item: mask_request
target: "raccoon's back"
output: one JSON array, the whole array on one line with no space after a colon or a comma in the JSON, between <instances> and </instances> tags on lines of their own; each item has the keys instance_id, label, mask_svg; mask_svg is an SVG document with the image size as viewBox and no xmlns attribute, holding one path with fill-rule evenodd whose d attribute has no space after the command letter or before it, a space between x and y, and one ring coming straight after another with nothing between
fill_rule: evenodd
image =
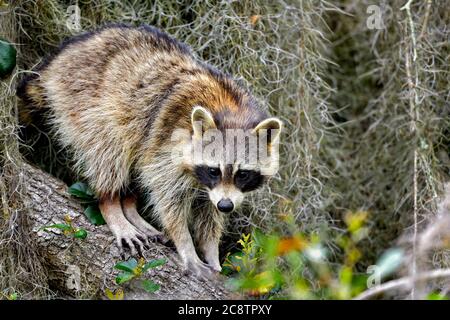
<instances>
[{"instance_id":1,"label":"raccoon's back","mask_svg":"<svg viewBox=\"0 0 450 320\"><path fill-rule=\"evenodd\" d=\"M61 45L58 52L48 59L36 70L41 76L24 79L18 90L18 94L38 107L59 101L70 102L74 100L84 108L83 101L90 101L107 98L112 94L117 99L120 94L119 88L127 95L138 87L143 77L148 77L148 70L165 68L164 64L175 64L174 59L180 61L193 60L188 47L179 42L157 29L149 26L143 26L136 28L123 25L110 25L96 31L80 35L69 39ZM163 70L152 70L156 73ZM162 57L165 61L161 64Z\"/></svg>"},{"instance_id":2,"label":"raccoon's back","mask_svg":"<svg viewBox=\"0 0 450 320\"><path fill-rule=\"evenodd\" d=\"M154 28L147 26L136 28L125 26L109 26L95 32L82 35L71 39L62 45L60 51L38 69L39 76L33 79L27 79L17 93L34 106L48 106L50 122L62 145L69 148L73 153L78 171L90 180L91 184L99 194L105 194L122 189L128 182L130 169L136 156L136 151L149 121L149 117L157 106L156 102L173 83L176 76L176 70L183 66L195 65L195 61L187 47Z\"/></svg>"}]
</instances>

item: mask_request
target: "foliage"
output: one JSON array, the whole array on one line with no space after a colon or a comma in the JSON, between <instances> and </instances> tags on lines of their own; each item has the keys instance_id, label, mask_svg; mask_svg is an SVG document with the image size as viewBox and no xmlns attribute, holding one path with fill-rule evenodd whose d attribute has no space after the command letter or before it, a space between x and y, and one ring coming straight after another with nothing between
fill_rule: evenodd
<instances>
[{"instance_id":1,"label":"foliage","mask_svg":"<svg viewBox=\"0 0 450 320\"><path fill-rule=\"evenodd\" d=\"M9 43L3 39L0 38L0 78L3 78L10 74L13 70L16 65L16 49Z\"/></svg>"},{"instance_id":2,"label":"foliage","mask_svg":"<svg viewBox=\"0 0 450 320\"><path fill-rule=\"evenodd\" d=\"M4 299L12 301L18 300L19 298L19 294L16 292L10 290L9 289L10 293L7 293L7 291L3 292L0 292L0 300Z\"/></svg>"},{"instance_id":3,"label":"foliage","mask_svg":"<svg viewBox=\"0 0 450 320\"><path fill-rule=\"evenodd\" d=\"M65 218L65 223L54 224L42 227L41 230L49 231L47 230L50 229L57 229L62 230L64 235L79 239L84 239L86 238L88 234L86 230L82 228L78 228L74 226L73 227L73 222L72 218L68 215L66 215Z\"/></svg>"},{"instance_id":4,"label":"foliage","mask_svg":"<svg viewBox=\"0 0 450 320\"><path fill-rule=\"evenodd\" d=\"M108 288L105 289L105 294L109 300L123 300L124 296L124 294L123 289L120 288L116 290L113 292Z\"/></svg>"},{"instance_id":5,"label":"foliage","mask_svg":"<svg viewBox=\"0 0 450 320\"><path fill-rule=\"evenodd\" d=\"M165 264L167 260L163 259L156 259L146 262L144 258L140 258L138 262L135 258L132 258L127 261L123 261L116 264L114 267L115 268L122 271L116 278L116 283L120 285L130 281L141 277L150 269L156 268ZM154 293L160 289L160 285L148 279L141 280L141 287L146 291L150 293ZM107 291L107 296L110 296Z\"/></svg>"},{"instance_id":6,"label":"foliage","mask_svg":"<svg viewBox=\"0 0 450 320\"><path fill-rule=\"evenodd\" d=\"M224 265L224 273L232 278L227 282L231 288L247 295L255 297L273 299L350 299L365 290L370 282L369 275L357 271L357 264L361 257L361 252L358 246L368 233L367 226L368 212L360 211L347 214L345 218L346 226L346 233L334 235L332 242L343 252L341 261L333 261L329 251L324 245L324 235L314 234L308 235L299 231L292 217L286 217L285 221L292 232L288 237L273 233L267 235L256 229L251 234L244 234L238 242L241 248L238 252L227 255ZM404 257L403 252L399 249L392 249L381 256L376 266L376 273L372 276L381 280L397 271Z\"/></svg>"},{"instance_id":7,"label":"foliage","mask_svg":"<svg viewBox=\"0 0 450 320\"><path fill-rule=\"evenodd\" d=\"M427 300L450 300L450 298L446 295L434 292L430 293L427 297Z\"/></svg>"},{"instance_id":8,"label":"foliage","mask_svg":"<svg viewBox=\"0 0 450 320\"><path fill-rule=\"evenodd\" d=\"M102 225L106 224L106 223L100 211L98 206L98 202L93 192L86 183L81 182L77 182L69 187L68 191L72 196L76 197L79 201L85 205L84 213L90 222L95 225Z\"/></svg>"}]
</instances>

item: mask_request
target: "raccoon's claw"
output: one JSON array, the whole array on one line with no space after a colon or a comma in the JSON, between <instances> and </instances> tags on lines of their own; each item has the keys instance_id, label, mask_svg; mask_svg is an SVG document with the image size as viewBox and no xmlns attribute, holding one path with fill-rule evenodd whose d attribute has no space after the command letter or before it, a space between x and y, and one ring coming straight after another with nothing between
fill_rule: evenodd
<instances>
[{"instance_id":1,"label":"raccoon's claw","mask_svg":"<svg viewBox=\"0 0 450 320\"><path fill-rule=\"evenodd\" d=\"M123 229L115 234L117 240L117 244L121 252L121 255L124 256L125 248L128 248L131 252L132 257L137 255L142 256L142 252L149 247L148 239L138 231L133 228L131 228L125 231Z\"/></svg>"},{"instance_id":2,"label":"raccoon's claw","mask_svg":"<svg viewBox=\"0 0 450 320\"><path fill-rule=\"evenodd\" d=\"M138 228L145 236L146 241L154 242L158 242L162 244L166 244L170 241L169 240L162 232L158 231L149 230L147 229L143 230L140 228Z\"/></svg>"},{"instance_id":3,"label":"raccoon's claw","mask_svg":"<svg viewBox=\"0 0 450 320\"><path fill-rule=\"evenodd\" d=\"M131 211L133 212L127 211L127 216L133 226L134 227L143 235L149 240L153 242L159 242L163 244L165 244L169 241L162 232L157 230L138 215L137 212Z\"/></svg>"},{"instance_id":4,"label":"raccoon's claw","mask_svg":"<svg viewBox=\"0 0 450 320\"><path fill-rule=\"evenodd\" d=\"M170 241L163 233L160 233L155 235L149 236L149 239L153 242L158 242L165 245L166 244Z\"/></svg>"},{"instance_id":5,"label":"raccoon's claw","mask_svg":"<svg viewBox=\"0 0 450 320\"><path fill-rule=\"evenodd\" d=\"M201 262L189 262L185 264L184 273L186 275L192 275L200 279L205 280L209 280L214 279L217 275L217 271L216 271L210 266L200 261Z\"/></svg>"}]
</instances>

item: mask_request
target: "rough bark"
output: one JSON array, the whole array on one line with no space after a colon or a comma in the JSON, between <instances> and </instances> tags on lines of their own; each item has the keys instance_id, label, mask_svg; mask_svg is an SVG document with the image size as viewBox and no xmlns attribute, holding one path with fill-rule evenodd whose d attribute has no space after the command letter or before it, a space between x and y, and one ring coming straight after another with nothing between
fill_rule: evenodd
<instances>
[{"instance_id":1,"label":"rough bark","mask_svg":"<svg viewBox=\"0 0 450 320\"><path fill-rule=\"evenodd\" d=\"M51 288L68 297L81 298L105 298L104 292L106 288L113 290L118 288L114 280L119 271L112 268L121 258L113 236L106 226L95 226L89 222L83 213L83 207L67 193L67 186L50 175L28 164L24 164L23 172L26 183L25 190L28 201L31 236L36 243L40 254L48 271L49 281ZM224 287L221 279L205 282L183 274L178 263L178 258L174 249L156 243L144 253L145 259L165 258L168 262L163 266L148 272L145 277L150 279L161 285L161 289L155 293L150 294L141 289L138 280L124 286L125 299L220 299L229 298L230 294ZM43 231L42 227L57 223L63 223L67 214L73 219L73 225L87 230L88 234L87 238L82 240L64 235L60 230L54 229Z\"/></svg>"}]
</instances>

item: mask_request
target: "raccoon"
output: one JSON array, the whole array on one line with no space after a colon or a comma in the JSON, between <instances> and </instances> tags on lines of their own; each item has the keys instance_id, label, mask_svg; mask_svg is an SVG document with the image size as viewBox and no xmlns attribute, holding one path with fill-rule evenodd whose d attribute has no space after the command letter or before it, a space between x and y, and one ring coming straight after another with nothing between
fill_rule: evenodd
<instances>
[{"instance_id":1,"label":"raccoon","mask_svg":"<svg viewBox=\"0 0 450 320\"><path fill-rule=\"evenodd\" d=\"M276 161L274 149L278 142L282 123L279 119L267 116L250 93L230 77L195 57L190 48L158 29L150 26L109 25L93 32L74 37L62 44L58 52L37 68L36 76L24 80L18 89L18 95L33 108L47 108L48 122L62 146L69 150L77 172L87 180L99 199L99 206L104 219L117 240L117 245L123 251L127 246L133 255L141 253L152 239L164 241L167 237L173 241L186 270L202 278L209 278L222 269L219 259L219 244L224 231L227 214L239 207L247 193L260 187L273 173L264 174L258 164L248 164L234 160L226 163L224 154L235 154L219 147L217 154L196 159L192 155L196 145L207 148L204 138L206 132L212 131L227 137L232 129L246 130L247 138L258 137L269 151L269 163ZM164 230L159 231L140 216L136 206L137 192L130 186L135 184ZM196 245L203 259L197 254Z\"/></svg>"}]
</instances>

